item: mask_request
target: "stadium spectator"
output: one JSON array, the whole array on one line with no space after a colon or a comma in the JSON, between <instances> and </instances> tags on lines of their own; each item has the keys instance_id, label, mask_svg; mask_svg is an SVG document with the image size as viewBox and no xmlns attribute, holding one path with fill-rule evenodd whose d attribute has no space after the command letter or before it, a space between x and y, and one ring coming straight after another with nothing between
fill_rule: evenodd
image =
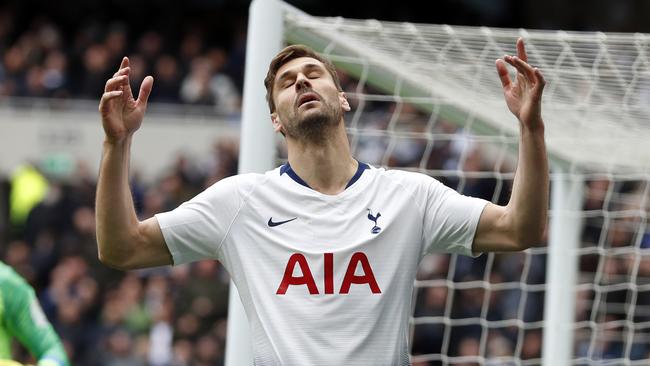
<instances>
[{"instance_id":1,"label":"stadium spectator","mask_svg":"<svg viewBox=\"0 0 650 366\"><path fill-rule=\"evenodd\" d=\"M188 104L209 105L214 105L218 110L230 115L239 109L240 100L239 93L234 85L228 76L220 72L225 61L225 56L222 50L214 49L209 52L207 56L196 58L192 60L189 73L182 82L181 87L180 94L182 101Z\"/></svg>"},{"instance_id":2,"label":"stadium spectator","mask_svg":"<svg viewBox=\"0 0 650 366\"><path fill-rule=\"evenodd\" d=\"M180 101L179 95L180 85L180 72L177 61L175 58L169 55L164 55L155 60L154 73L154 77L156 81L156 89L152 90L151 98L152 102L179 103Z\"/></svg>"},{"instance_id":3,"label":"stadium spectator","mask_svg":"<svg viewBox=\"0 0 650 366\"><path fill-rule=\"evenodd\" d=\"M9 20L0 26L0 49L3 55L0 61L0 96L51 98L96 98L110 72L110 67L119 63L122 55L129 52L131 57L132 76L136 88L147 73L153 72L157 80L157 88L151 100L168 103L186 103L212 105L218 113L230 115L239 113L242 81L235 79L243 77L239 63L244 64L239 49L231 57L226 49L207 43L201 33L201 23L190 24L177 50L166 43L163 30L155 28L140 33L130 32L128 23L119 20L106 23L92 22L74 29L76 33L70 34L46 17L36 18L23 29L16 29L15 23ZM0 10L0 18L12 19L12 10ZM237 34L230 43L237 47L241 34ZM23 31L15 36L14 31Z\"/></svg>"}]
</instances>

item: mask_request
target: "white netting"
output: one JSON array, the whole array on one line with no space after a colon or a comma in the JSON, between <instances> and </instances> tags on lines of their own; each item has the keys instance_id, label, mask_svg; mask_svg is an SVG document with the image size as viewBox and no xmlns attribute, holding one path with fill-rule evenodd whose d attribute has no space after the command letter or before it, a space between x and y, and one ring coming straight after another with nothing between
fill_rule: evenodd
<instances>
[{"instance_id":1,"label":"white netting","mask_svg":"<svg viewBox=\"0 0 650 366\"><path fill-rule=\"evenodd\" d=\"M517 135L517 125L503 105L501 86L495 80L494 61L505 54L514 54L515 39L520 36L525 37L530 63L542 69L548 82L544 100L547 139L550 153L557 159L581 167L609 171L647 171L650 167L650 150L644 144L650 140L650 36L643 34L614 34L549 31L534 31L386 22L337 18L315 18L289 13L287 35L292 42L324 42L325 52L352 55L364 55L365 71L376 72L374 83L399 96L409 95L444 100L449 106L447 113L466 111L471 114L473 131Z\"/></svg>"},{"instance_id":2,"label":"white netting","mask_svg":"<svg viewBox=\"0 0 650 366\"><path fill-rule=\"evenodd\" d=\"M379 165L415 170L434 176L460 192L502 204L507 202L514 173L519 124L506 108L493 62L505 54L513 54L516 37L525 37L530 63L542 69L548 81L544 99L544 114L549 152L555 167L585 180L585 206L579 215L584 225L577 254L579 261L575 309L566 309L575 313L573 364L645 364L650 352L650 231L647 220L650 207L650 74L648 35L551 32L446 26L310 17L288 8L285 33L288 43L306 43L330 57L340 69L343 84L354 110L345 117L354 154L360 160ZM546 283L547 247L541 246L520 253L483 255L477 259L445 255L426 256L419 270L413 304L411 347L414 365L537 365L541 363Z\"/></svg>"},{"instance_id":3,"label":"white netting","mask_svg":"<svg viewBox=\"0 0 650 366\"><path fill-rule=\"evenodd\" d=\"M646 175L645 179L616 177L611 176L592 176L587 182L588 189L583 212L585 220L580 257L579 279L576 288L576 324L575 353L576 363L584 364L594 360L607 360L610 365L635 364L646 364L650 354L650 228L647 223L650 210L650 181Z\"/></svg>"}]
</instances>

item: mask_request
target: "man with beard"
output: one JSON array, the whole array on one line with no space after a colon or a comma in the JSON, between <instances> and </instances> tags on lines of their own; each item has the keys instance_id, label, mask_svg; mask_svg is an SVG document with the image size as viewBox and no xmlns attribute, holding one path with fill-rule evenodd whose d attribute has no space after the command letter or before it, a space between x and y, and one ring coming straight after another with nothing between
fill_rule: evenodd
<instances>
[{"instance_id":1,"label":"man with beard","mask_svg":"<svg viewBox=\"0 0 650 366\"><path fill-rule=\"evenodd\" d=\"M128 81L128 60L124 60L116 76L108 81L100 105L106 139L97 192L97 230L100 259L108 265L125 269L171 264L176 265L202 259L217 259L226 267L238 289L250 323L256 365L408 365L408 322L411 296L418 263L426 253L443 252L471 255L489 251L518 251L540 242L545 229L548 194L548 170L540 99L545 82L541 72L527 64L523 40L517 40L517 56L505 56L496 63L508 108L519 119L521 130L519 163L509 204L502 207L476 198L462 196L427 175L373 167L352 158L342 115L351 109L332 63L309 48L296 45L283 49L271 62L265 83L273 128L285 136L288 149L288 163L264 174L243 174L221 180L175 210L138 222L128 189L128 156L132 135L140 126L153 81L151 77L144 79L138 101L133 99ZM516 80L510 79L505 62L517 68Z\"/></svg>"}]
</instances>

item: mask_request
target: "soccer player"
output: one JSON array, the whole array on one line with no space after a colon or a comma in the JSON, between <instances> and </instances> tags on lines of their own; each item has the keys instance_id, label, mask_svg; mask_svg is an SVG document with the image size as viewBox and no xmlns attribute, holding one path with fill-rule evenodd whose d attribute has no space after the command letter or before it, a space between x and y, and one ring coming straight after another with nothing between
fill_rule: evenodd
<instances>
[{"instance_id":1,"label":"soccer player","mask_svg":"<svg viewBox=\"0 0 650 366\"><path fill-rule=\"evenodd\" d=\"M19 275L10 267L0 261L0 366L17 364L11 361L11 342L14 336L23 344L38 361L36 366L68 366L69 362L60 340L45 316L35 296L33 288Z\"/></svg>"},{"instance_id":2,"label":"soccer player","mask_svg":"<svg viewBox=\"0 0 650 366\"><path fill-rule=\"evenodd\" d=\"M99 107L106 136L97 190L97 231L100 260L107 265L125 269L184 263L204 259L217 259L226 267L238 289L250 323L255 365L407 365L409 361L407 342L411 296L418 263L426 253L443 252L476 255L482 252L522 250L541 241L545 229L548 194L548 170L540 99L545 82L541 73L529 65L522 39L517 41L517 56L506 56L495 63L509 110L520 120L519 162L509 205L499 206L479 199L463 196L423 174L377 168L356 160L351 155L343 117L350 107L331 62L304 46L287 46L271 62L265 83L273 128L285 136L288 149L288 163L264 174L244 174L223 179L171 212L161 213L141 222L136 218L128 184L128 162L133 133L140 127L154 80L145 77L136 101L129 87L129 65L126 57L114 77L108 80ZM515 81L509 77L506 62L518 70Z\"/></svg>"}]
</instances>

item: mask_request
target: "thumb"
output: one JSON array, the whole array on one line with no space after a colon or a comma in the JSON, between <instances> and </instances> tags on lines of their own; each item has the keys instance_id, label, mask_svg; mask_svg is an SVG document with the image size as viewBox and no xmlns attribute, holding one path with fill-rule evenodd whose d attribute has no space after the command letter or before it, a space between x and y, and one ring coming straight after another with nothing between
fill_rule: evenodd
<instances>
[{"instance_id":1,"label":"thumb","mask_svg":"<svg viewBox=\"0 0 650 366\"><path fill-rule=\"evenodd\" d=\"M152 89L153 83L154 80L152 76L147 76L142 82L138 96L137 104L140 105L146 105Z\"/></svg>"}]
</instances>

